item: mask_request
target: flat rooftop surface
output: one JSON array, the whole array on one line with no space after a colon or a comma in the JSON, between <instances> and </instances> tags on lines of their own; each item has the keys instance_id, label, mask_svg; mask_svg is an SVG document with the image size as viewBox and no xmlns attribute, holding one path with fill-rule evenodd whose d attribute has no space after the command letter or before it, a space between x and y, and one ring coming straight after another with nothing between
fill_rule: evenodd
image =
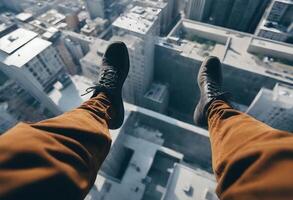
<instances>
[{"instance_id":1,"label":"flat rooftop surface","mask_svg":"<svg viewBox=\"0 0 293 200\"><path fill-rule=\"evenodd\" d=\"M141 34L146 34L151 28L155 22L158 18L161 11L161 9L148 7L146 8L138 6L133 7L129 12L123 14L118 18L116 20L113 24L114 27L117 27Z\"/></svg>"},{"instance_id":2,"label":"flat rooftop surface","mask_svg":"<svg viewBox=\"0 0 293 200\"><path fill-rule=\"evenodd\" d=\"M167 40L162 39L159 43L159 45L176 50L180 55L201 61L205 59L205 57L213 55L219 57L222 61L226 65L260 74L293 84L293 45L260 38L252 35L235 31L232 30L184 19L176 25L169 35ZM267 54L274 52L274 58L273 58ZM253 52L260 52L258 53L252 53L251 48L254 48Z\"/></svg>"},{"instance_id":3,"label":"flat rooftop surface","mask_svg":"<svg viewBox=\"0 0 293 200\"><path fill-rule=\"evenodd\" d=\"M0 39L0 50L8 54L10 54L12 53L30 41L36 37L37 37L38 34L37 33L24 29L20 28L6 35Z\"/></svg>"}]
</instances>

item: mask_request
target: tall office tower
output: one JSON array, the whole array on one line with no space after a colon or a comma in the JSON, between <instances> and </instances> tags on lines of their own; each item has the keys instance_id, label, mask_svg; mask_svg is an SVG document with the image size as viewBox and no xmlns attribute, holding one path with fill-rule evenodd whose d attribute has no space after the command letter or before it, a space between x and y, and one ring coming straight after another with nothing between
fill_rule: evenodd
<instances>
[{"instance_id":1,"label":"tall office tower","mask_svg":"<svg viewBox=\"0 0 293 200\"><path fill-rule=\"evenodd\" d=\"M253 116L257 119L264 122L269 125L275 128L291 132L293 131L293 87L288 85L281 84L277 84L273 90L266 89L264 88L260 90L260 91L252 103L247 111L247 113Z\"/></svg>"},{"instance_id":2,"label":"tall office tower","mask_svg":"<svg viewBox=\"0 0 293 200\"><path fill-rule=\"evenodd\" d=\"M193 20L200 21L202 21L204 16L206 15L206 12L208 12L210 8L212 1L210 0L189 0L186 6L185 10L186 18Z\"/></svg>"},{"instance_id":3,"label":"tall office tower","mask_svg":"<svg viewBox=\"0 0 293 200\"><path fill-rule=\"evenodd\" d=\"M145 93L149 88L152 82L153 78L153 73L154 67L153 63L154 57L154 50L155 36L159 35L160 25L160 19L161 9L146 7L135 6L128 12L119 17L113 24L113 34L129 40L126 35L131 35L136 37L141 40L134 40L137 42L133 45L138 49L133 49L133 56L131 65L135 69L134 74L136 77L131 80L134 82L129 85L137 86L138 90L134 90L132 96L125 98L132 99L130 102L140 105L143 104L142 100Z\"/></svg>"},{"instance_id":4,"label":"tall office tower","mask_svg":"<svg viewBox=\"0 0 293 200\"><path fill-rule=\"evenodd\" d=\"M88 11L91 18L92 19L94 19L98 17L103 18L107 17L105 15L105 0L85 0L85 5Z\"/></svg>"},{"instance_id":5,"label":"tall office tower","mask_svg":"<svg viewBox=\"0 0 293 200\"><path fill-rule=\"evenodd\" d=\"M111 16L115 11L115 9L112 9L117 0L85 0L85 5L90 15L91 19L94 19L98 17L101 18L105 19L106 18L111 18Z\"/></svg>"},{"instance_id":6,"label":"tall office tower","mask_svg":"<svg viewBox=\"0 0 293 200\"><path fill-rule=\"evenodd\" d=\"M61 112L57 106L48 98L46 94L33 84L24 74L25 73L14 66L8 66L0 63L0 127L0 133L2 133L16 124L17 122L22 121L33 122L53 117L57 115L61 114Z\"/></svg>"},{"instance_id":7,"label":"tall office tower","mask_svg":"<svg viewBox=\"0 0 293 200\"><path fill-rule=\"evenodd\" d=\"M2 0L2 4L7 8L13 10L17 12L21 12L22 11L22 7L20 1L16 0Z\"/></svg>"},{"instance_id":8,"label":"tall office tower","mask_svg":"<svg viewBox=\"0 0 293 200\"><path fill-rule=\"evenodd\" d=\"M161 13L160 17L161 25L160 24L161 30L161 35L165 35L168 34L173 24L176 23L177 17L178 16L173 14L176 1L174 0L136 0L132 3L135 5L141 6L144 7L152 7L156 8L161 9Z\"/></svg>"},{"instance_id":9,"label":"tall office tower","mask_svg":"<svg viewBox=\"0 0 293 200\"><path fill-rule=\"evenodd\" d=\"M138 37L132 35L126 34L127 35L119 36L115 36L111 39L114 41L121 41L125 42L128 48L130 60L131 65L128 78L126 80L125 84L123 88L123 96L125 101L133 103L137 103L142 100L141 99L148 88L150 80L149 79L150 75L150 71L147 66L145 66L146 59L147 59L143 53L144 49L144 42Z\"/></svg>"},{"instance_id":10,"label":"tall office tower","mask_svg":"<svg viewBox=\"0 0 293 200\"><path fill-rule=\"evenodd\" d=\"M255 30L266 8L269 4L269 0L235 0L227 23L226 26L227 27L232 29L254 33Z\"/></svg>"},{"instance_id":11,"label":"tall office tower","mask_svg":"<svg viewBox=\"0 0 293 200\"><path fill-rule=\"evenodd\" d=\"M38 38L38 34L34 32L24 29L20 28L0 38L0 62L6 65L16 67L21 70L25 72L24 74L39 88L45 91L49 91L55 83L59 80L61 80L64 75L64 68L65 66L58 53L53 47L51 42Z\"/></svg>"},{"instance_id":12,"label":"tall office tower","mask_svg":"<svg viewBox=\"0 0 293 200\"><path fill-rule=\"evenodd\" d=\"M293 1L291 0L273 0L267 11L264 15L257 29L255 34L261 37L293 44Z\"/></svg>"},{"instance_id":13,"label":"tall office tower","mask_svg":"<svg viewBox=\"0 0 293 200\"><path fill-rule=\"evenodd\" d=\"M240 31L249 32L254 32L256 27L264 12L270 0L214 0L189 0L185 11L186 13L186 17L190 19L208 23L233 29Z\"/></svg>"}]
</instances>

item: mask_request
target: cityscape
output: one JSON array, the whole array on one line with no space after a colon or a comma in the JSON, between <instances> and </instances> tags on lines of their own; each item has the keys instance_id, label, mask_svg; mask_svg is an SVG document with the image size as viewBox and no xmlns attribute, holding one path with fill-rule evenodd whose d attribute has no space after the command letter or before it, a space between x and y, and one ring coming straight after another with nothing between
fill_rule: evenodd
<instances>
[{"instance_id":1,"label":"cityscape","mask_svg":"<svg viewBox=\"0 0 293 200\"><path fill-rule=\"evenodd\" d=\"M87 88L92 86L98 77L103 55L108 45L115 41L122 41L127 45L130 57L130 72L123 89L123 95L126 112L123 127L110 133L113 139L112 148L97 177L95 184L86 200L216 200L216 180L213 174L208 130L193 125L193 111L199 99L200 94L196 79L202 61L208 56L218 56L223 65L224 89L232 95L231 102L234 107L277 129L293 132L293 0L20 0L0 0L0 136L19 122L35 122L54 117L77 107L90 98L91 94L82 96Z\"/></svg>"}]
</instances>

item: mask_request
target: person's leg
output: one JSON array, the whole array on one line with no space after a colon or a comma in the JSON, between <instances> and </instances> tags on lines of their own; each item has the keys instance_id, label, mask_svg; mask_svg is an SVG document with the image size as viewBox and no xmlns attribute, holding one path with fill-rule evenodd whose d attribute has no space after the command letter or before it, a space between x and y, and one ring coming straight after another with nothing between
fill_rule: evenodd
<instances>
[{"instance_id":1,"label":"person's leg","mask_svg":"<svg viewBox=\"0 0 293 200\"><path fill-rule=\"evenodd\" d=\"M58 117L33 124L27 124L23 123L19 124L0 137L0 199L67 199L83 199L90 189L94 182L98 170L108 153L111 145L111 140L106 121L107 115L107 110L112 105L105 94L101 94L96 97L83 104L81 107Z\"/></svg>"},{"instance_id":2,"label":"person's leg","mask_svg":"<svg viewBox=\"0 0 293 200\"><path fill-rule=\"evenodd\" d=\"M293 138L291 134L286 132L277 130L270 127L245 114L233 109L228 104L223 101L214 101L210 107L208 120L211 144L212 148L213 168L219 184L217 191L219 195L223 199L293 199Z\"/></svg>"},{"instance_id":3,"label":"person's leg","mask_svg":"<svg viewBox=\"0 0 293 200\"><path fill-rule=\"evenodd\" d=\"M94 92L93 97L78 108L72 111L55 118L32 124L21 123L0 137L0 200L37 199L51 200L54 199L60 199L83 200L94 183L98 170L109 152L111 141L109 130L118 128L122 125L124 117L124 111L121 93L122 87L128 73L129 67L129 60L126 46L122 43L114 43L109 46L104 56L103 62L98 79L97 84L89 90Z\"/></svg>"},{"instance_id":4,"label":"person's leg","mask_svg":"<svg viewBox=\"0 0 293 200\"><path fill-rule=\"evenodd\" d=\"M208 125L210 136L212 151L213 167L218 183L217 193L221 199L253 199L293 199L293 174L290 172L293 167L293 138L291 134L283 131L276 130L262 123L251 117L232 108L227 101L226 95L222 91L222 77L220 61L217 58L213 57L207 59L201 67L198 77L198 83L201 90L201 99L195 111L194 118L196 124L203 126Z\"/></svg>"}]
</instances>

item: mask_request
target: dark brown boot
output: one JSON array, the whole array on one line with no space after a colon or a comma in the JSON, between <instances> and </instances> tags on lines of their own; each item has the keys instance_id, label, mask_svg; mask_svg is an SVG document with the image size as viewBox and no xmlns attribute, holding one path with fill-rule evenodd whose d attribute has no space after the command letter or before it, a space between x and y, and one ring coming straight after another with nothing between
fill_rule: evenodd
<instances>
[{"instance_id":1,"label":"dark brown boot","mask_svg":"<svg viewBox=\"0 0 293 200\"><path fill-rule=\"evenodd\" d=\"M202 127L206 127L208 124L208 109L212 102L216 100L226 100L227 93L222 92L222 71L221 64L220 60L216 57L208 57L202 64L197 79L201 94L200 100L195 110L194 115L194 120L195 124Z\"/></svg>"}]
</instances>

